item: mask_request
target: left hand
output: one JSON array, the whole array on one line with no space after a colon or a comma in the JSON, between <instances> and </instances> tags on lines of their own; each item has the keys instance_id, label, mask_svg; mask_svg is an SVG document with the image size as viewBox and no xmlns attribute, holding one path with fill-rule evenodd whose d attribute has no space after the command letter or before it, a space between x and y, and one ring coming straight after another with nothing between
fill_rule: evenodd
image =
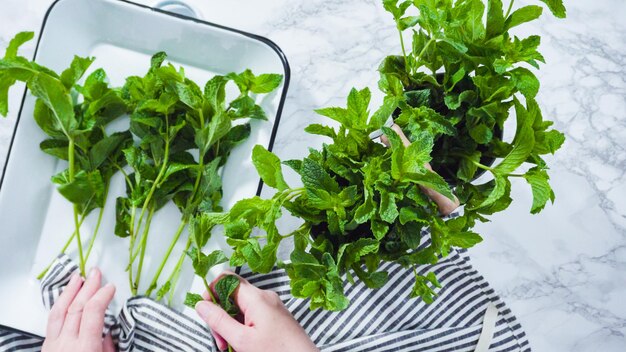
<instances>
[{"instance_id":1,"label":"left hand","mask_svg":"<svg viewBox=\"0 0 626 352\"><path fill-rule=\"evenodd\" d=\"M436 203L439 209L440 214L446 216L452 213L455 209L459 207L460 203L457 197L452 200L441 194L431 189L426 187L420 186L420 189L432 200ZM399 125L393 124L392 129L398 134L402 141L405 146L409 146L411 143L403 132ZM380 137L382 143L388 146L390 145L388 138L384 135ZM432 172L434 172L430 164L426 162L425 168Z\"/></svg>"},{"instance_id":2,"label":"left hand","mask_svg":"<svg viewBox=\"0 0 626 352\"><path fill-rule=\"evenodd\" d=\"M95 268L90 272L86 281L75 273L50 311L45 340L42 347L42 352L111 352L116 350L109 334L104 340L102 334L104 323L105 312L115 293L115 288L111 283L101 288L101 272Z\"/></svg>"}]
</instances>

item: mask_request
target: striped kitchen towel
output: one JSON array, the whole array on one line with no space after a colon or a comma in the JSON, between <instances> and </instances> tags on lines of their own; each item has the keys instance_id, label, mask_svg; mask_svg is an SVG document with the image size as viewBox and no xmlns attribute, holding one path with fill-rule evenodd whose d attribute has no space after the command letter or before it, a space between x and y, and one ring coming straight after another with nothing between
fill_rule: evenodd
<instances>
[{"instance_id":1,"label":"striped kitchen towel","mask_svg":"<svg viewBox=\"0 0 626 352\"><path fill-rule=\"evenodd\" d=\"M417 267L419 273L435 272L442 285L434 302L429 305L419 300L407 298L413 282L413 272L390 262L380 268L389 272L389 283L379 290L371 290L358 282L351 284L346 281L346 293L351 302L351 306L342 312L310 311L308 301L292 297L289 288L289 279L283 270L276 270L268 274L254 274L242 267L239 273L257 287L277 292L286 306L321 350L326 352L351 351L483 351L530 351L529 343L521 326L514 315L471 265L466 251L454 250L437 264ZM145 297L135 297L126 302L111 331L121 351L216 351L212 337L207 328L186 316ZM42 294L48 306L54 301L74 270L74 264L66 257L60 257L50 274L42 281ZM39 351L42 339L0 329L0 351ZM428 236L424 236L427 246Z\"/></svg>"}]
</instances>

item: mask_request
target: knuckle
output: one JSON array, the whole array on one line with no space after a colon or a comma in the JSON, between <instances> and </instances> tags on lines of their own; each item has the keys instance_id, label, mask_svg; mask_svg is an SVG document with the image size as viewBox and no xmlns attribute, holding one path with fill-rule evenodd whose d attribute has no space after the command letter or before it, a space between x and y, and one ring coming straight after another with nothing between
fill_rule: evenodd
<instances>
[{"instance_id":1,"label":"knuckle","mask_svg":"<svg viewBox=\"0 0 626 352\"><path fill-rule=\"evenodd\" d=\"M279 303L282 304L282 300L281 302L279 295L276 292L272 291L264 291L264 295L267 302L271 303L273 305L278 305Z\"/></svg>"},{"instance_id":2,"label":"knuckle","mask_svg":"<svg viewBox=\"0 0 626 352\"><path fill-rule=\"evenodd\" d=\"M52 343L47 337L43 342L41 350L43 352L47 352L53 350Z\"/></svg>"},{"instance_id":3,"label":"knuckle","mask_svg":"<svg viewBox=\"0 0 626 352\"><path fill-rule=\"evenodd\" d=\"M102 306L99 301L93 300L91 300L86 303L84 308L84 312L89 313L95 313L100 311L101 309L102 311Z\"/></svg>"},{"instance_id":4,"label":"knuckle","mask_svg":"<svg viewBox=\"0 0 626 352\"><path fill-rule=\"evenodd\" d=\"M56 309L54 308L50 310L48 318L50 322L53 322L60 321L64 318L65 314L60 309Z\"/></svg>"},{"instance_id":5,"label":"knuckle","mask_svg":"<svg viewBox=\"0 0 626 352\"><path fill-rule=\"evenodd\" d=\"M212 329L217 329L223 324L225 317L224 313L220 312L219 313L213 314L209 317L207 322Z\"/></svg>"},{"instance_id":6,"label":"knuckle","mask_svg":"<svg viewBox=\"0 0 626 352\"><path fill-rule=\"evenodd\" d=\"M80 302L76 301L74 301L69 307L67 311L69 313L74 313L78 312L82 310L84 305Z\"/></svg>"}]
</instances>

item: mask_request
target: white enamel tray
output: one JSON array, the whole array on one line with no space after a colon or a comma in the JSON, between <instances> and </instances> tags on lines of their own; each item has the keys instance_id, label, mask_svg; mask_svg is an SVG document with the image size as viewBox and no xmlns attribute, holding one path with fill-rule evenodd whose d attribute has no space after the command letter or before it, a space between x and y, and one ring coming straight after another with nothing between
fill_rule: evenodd
<instances>
[{"instance_id":1,"label":"white enamel tray","mask_svg":"<svg viewBox=\"0 0 626 352\"><path fill-rule=\"evenodd\" d=\"M121 86L128 75L142 75L148 70L151 54L166 50L170 62L184 67L187 75L202 86L211 76L249 68L256 73L279 73L284 75L283 85L273 93L257 101L268 114L269 122L253 121L251 137L234 151L223 171L224 197L222 204L227 209L239 199L253 196L260 191L261 183L250 160L252 147L257 143L271 148L278 125L289 80L289 68L285 57L277 46L265 38L194 19L157 10L121 0L59 0L50 7L42 26L35 56L37 62L58 71L68 67L74 55L97 57L91 69L104 68L113 86ZM0 185L0 325L36 335L44 336L47 314L42 304L36 275L55 257L72 231L71 206L57 192L49 180L51 176L67 166L38 150L38 145L45 137L32 118L35 98L25 92L4 175ZM115 198L124 192L124 182L118 174L113 180L99 236L87 266L100 266L106 280L115 284L118 289L112 307L117 311L130 295L126 271L128 240L113 235ZM140 292L144 291L179 223L181 213L171 204L159 211L153 222ZM195 278L187 262L178 285L177 301L181 301L186 290L203 291L203 284ZM186 233L181 238L162 276L167 276L177 260L186 239ZM228 249L222 236L215 234L207 246L207 250ZM92 234L97 216L95 211L83 224L81 233ZM128 119L123 117L112 126L112 131L128 125ZM76 259L75 246L67 252ZM195 315L178 304L177 309Z\"/></svg>"}]
</instances>

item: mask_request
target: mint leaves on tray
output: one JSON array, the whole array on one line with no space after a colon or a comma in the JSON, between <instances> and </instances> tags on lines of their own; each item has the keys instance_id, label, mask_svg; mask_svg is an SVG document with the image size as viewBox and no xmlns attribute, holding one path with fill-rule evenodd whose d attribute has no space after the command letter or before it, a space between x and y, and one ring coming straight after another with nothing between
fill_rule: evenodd
<instances>
[{"instance_id":1,"label":"mint leaves on tray","mask_svg":"<svg viewBox=\"0 0 626 352\"><path fill-rule=\"evenodd\" d=\"M98 69L85 76L95 59L75 57L68 68L60 74L18 55L19 47L34 37L32 32L18 33L10 43L0 63L0 114L6 116L8 109L8 90L18 81L24 82L36 99L33 119L48 136L40 145L42 151L67 163L67 169L51 178L59 192L74 206L72 219L75 229L60 252L65 252L74 240L78 249L80 269L83 273L102 221L111 179L119 172L126 184L126 194L116 199L115 235L129 239L127 272L131 291L137 295L140 286L149 234L153 231L171 244L163 255L144 294L160 300L168 293L171 304L183 262L187 255L191 257L197 273L205 278L210 267L228 260L221 251L205 256L201 251L209 240L211 228L202 218L204 212L221 211L222 187L220 173L232 150L251 135L250 119L267 120L266 112L256 103L259 96L273 92L282 83L283 75L275 74L254 75L251 70L211 77L202 88L186 76L184 69L165 63L166 55L163 51L155 54L145 75L128 77L123 87L110 87L105 71ZM160 209L171 202L181 211L179 228L173 235L150 230L152 221ZM190 234L174 268L163 283L159 278L178 241L188 227ZM99 211L97 225L87 248L83 249L84 237L80 229L85 218L95 209ZM122 115L130 118L130 128L126 131L106 134L107 126ZM230 84L240 92L231 99L226 88ZM44 277L47 269L38 276Z\"/></svg>"}]
</instances>

